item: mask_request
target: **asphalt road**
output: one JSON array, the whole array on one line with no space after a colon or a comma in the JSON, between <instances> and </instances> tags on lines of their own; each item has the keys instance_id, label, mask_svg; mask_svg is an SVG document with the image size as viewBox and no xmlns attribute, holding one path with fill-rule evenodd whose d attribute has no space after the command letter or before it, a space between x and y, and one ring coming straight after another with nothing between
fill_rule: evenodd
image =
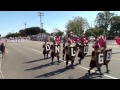
<instances>
[{"instance_id":1,"label":"asphalt road","mask_svg":"<svg viewBox=\"0 0 120 90\"><path fill-rule=\"evenodd\" d=\"M120 77L120 56L120 47L117 45L108 45L109 48L112 48L113 51L111 63L110 61L109 66L110 72L109 74L105 73L106 71L106 67L104 66L103 65L101 69L103 74L102 78L99 74L100 73L95 73L96 68L91 71L91 75L88 75L87 70L89 69L89 65L91 57L89 56L91 53L92 49L90 44L89 48L89 52L88 54L82 62L82 64L80 65L78 65L78 58L77 56L74 65L75 69L70 69L72 68L66 69L65 66L66 62L62 60L62 51L60 55L61 59L61 64L60 62L59 66L56 59L54 59L55 64L53 66L51 63L51 58L47 59L45 59L44 61L42 52L43 48L42 49L43 42L31 41L28 42L9 43L7 43L6 52L6 57L2 60L1 58L0 61L0 78L3 79L119 79Z\"/></svg>"}]
</instances>

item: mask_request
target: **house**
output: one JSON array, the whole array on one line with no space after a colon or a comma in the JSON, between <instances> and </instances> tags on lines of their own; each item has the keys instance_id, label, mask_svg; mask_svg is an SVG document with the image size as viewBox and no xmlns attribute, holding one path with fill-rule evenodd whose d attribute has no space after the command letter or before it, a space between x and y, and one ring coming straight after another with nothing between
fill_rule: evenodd
<instances>
[{"instance_id":1,"label":"house","mask_svg":"<svg viewBox=\"0 0 120 90\"><path fill-rule=\"evenodd\" d=\"M45 39L49 40L50 39L50 35L45 33L40 33L36 35L34 35L32 36L32 40L39 41L43 41Z\"/></svg>"}]
</instances>

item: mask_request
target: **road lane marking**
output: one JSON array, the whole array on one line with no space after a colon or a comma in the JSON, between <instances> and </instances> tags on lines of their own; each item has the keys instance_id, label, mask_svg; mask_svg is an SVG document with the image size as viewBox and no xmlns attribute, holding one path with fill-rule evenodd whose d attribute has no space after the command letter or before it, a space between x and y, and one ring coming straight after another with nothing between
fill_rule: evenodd
<instances>
[{"instance_id":1,"label":"road lane marking","mask_svg":"<svg viewBox=\"0 0 120 90\"><path fill-rule=\"evenodd\" d=\"M120 79L106 74L103 75L105 76L112 79ZM81 66L77 66L85 70L90 70L88 68ZM43 53L39 51L37 51L39 50L31 49L34 51L39 53ZM96 71L92 70L90 71L94 72ZM63 61L61 58L60 61ZM65 60L64 62L66 62ZM50 56L50 55L49 54L49 56ZM57 58L56 57L56 59L57 59ZM70 62L69 61L69 63L70 63Z\"/></svg>"},{"instance_id":2,"label":"road lane marking","mask_svg":"<svg viewBox=\"0 0 120 90\"><path fill-rule=\"evenodd\" d=\"M0 73L3 79L4 79L4 77L2 71L2 59L0 59Z\"/></svg>"},{"instance_id":3,"label":"road lane marking","mask_svg":"<svg viewBox=\"0 0 120 90\"><path fill-rule=\"evenodd\" d=\"M39 51L37 51L39 50L31 49L34 51L39 53L43 53Z\"/></svg>"},{"instance_id":4,"label":"road lane marking","mask_svg":"<svg viewBox=\"0 0 120 90\"><path fill-rule=\"evenodd\" d=\"M7 53L8 53L8 50L4 51Z\"/></svg>"}]
</instances>

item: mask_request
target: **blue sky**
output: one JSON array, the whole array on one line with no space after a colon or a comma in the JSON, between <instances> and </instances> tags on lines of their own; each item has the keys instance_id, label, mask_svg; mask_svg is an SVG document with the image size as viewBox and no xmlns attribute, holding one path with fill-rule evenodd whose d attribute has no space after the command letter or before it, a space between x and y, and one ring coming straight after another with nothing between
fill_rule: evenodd
<instances>
[{"instance_id":1,"label":"blue sky","mask_svg":"<svg viewBox=\"0 0 120 90\"><path fill-rule=\"evenodd\" d=\"M10 32L17 32L21 29L24 29L25 27L24 23L26 22L27 23L26 27L29 27L40 26L40 17L39 17L37 12L43 12L44 14L43 18L42 16L42 21L44 24L44 29L48 32L50 33L53 32L54 28L57 28L63 31L65 30L65 26L68 21L69 20L73 19L73 17L79 16L87 19L90 25L92 21L92 25L95 19L96 15L100 12L102 11L0 11L0 34L3 36ZM120 11L110 11L112 12L116 12L114 13L120 15Z\"/></svg>"}]
</instances>

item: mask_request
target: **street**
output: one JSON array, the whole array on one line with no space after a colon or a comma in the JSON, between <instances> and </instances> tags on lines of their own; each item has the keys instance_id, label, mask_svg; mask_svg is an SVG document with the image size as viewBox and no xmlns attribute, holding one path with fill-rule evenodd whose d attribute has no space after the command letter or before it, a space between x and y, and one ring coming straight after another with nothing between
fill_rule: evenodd
<instances>
[{"instance_id":1,"label":"street","mask_svg":"<svg viewBox=\"0 0 120 90\"><path fill-rule=\"evenodd\" d=\"M96 68L91 71L91 75L88 74L89 65L91 58L90 54L93 49L91 43L89 46L89 51L86 57L82 61L80 66L78 63L78 57L76 57L74 64L75 69L70 69L72 68L67 69L65 68L66 66L66 62L62 60L62 51L61 52L60 56L61 60L60 59L61 63L58 65L56 57L54 60L55 64L53 66L51 63L51 58L47 59L43 59L44 57L42 53L43 50L42 45L45 43L43 42L33 41L30 41L26 42L11 43L9 41L6 46L6 57L3 59L2 60L0 56L0 78L3 79L119 79L120 77L120 47L117 45L113 45L109 44L108 47L108 48L112 48L112 58L109 64L110 73L109 74L105 73L106 71L106 66L103 65L101 69L103 74L102 78L99 74L100 73L95 73ZM62 48L60 49L62 50ZM62 44L61 45L62 47Z\"/></svg>"}]
</instances>

